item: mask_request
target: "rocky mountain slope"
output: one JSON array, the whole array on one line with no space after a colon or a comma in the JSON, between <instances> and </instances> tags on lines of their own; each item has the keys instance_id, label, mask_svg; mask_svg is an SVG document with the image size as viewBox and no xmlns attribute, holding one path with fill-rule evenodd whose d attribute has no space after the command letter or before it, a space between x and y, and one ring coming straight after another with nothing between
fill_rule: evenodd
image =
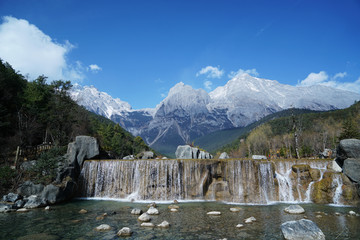
<instances>
[{"instance_id":1,"label":"rocky mountain slope","mask_svg":"<svg viewBox=\"0 0 360 240\"><path fill-rule=\"evenodd\" d=\"M72 98L89 110L113 120L135 135L139 135L154 149L165 154L174 154L177 145L191 142L196 138L217 130L239 127L243 127L272 113L293 107L321 111L348 107L360 98L359 94L323 86L299 87L281 84L276 81L253 77L247 74L241 74L228 81L226 85L217 88L213 91L208 93L202 89L195 89L181 82L170 89L168 96L153 109L144 109L136 110L132 109L129 103L113 98L107 94L99 91L93 87L82 87L76 84L71 93Z\"/></svg>"}]
</instances>

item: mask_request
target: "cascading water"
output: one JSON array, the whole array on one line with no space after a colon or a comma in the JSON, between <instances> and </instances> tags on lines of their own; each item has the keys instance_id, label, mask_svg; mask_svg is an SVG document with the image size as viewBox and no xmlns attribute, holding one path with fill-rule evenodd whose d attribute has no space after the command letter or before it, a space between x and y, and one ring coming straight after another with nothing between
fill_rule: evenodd
<instances>
[{"instance_id":1,"label":"cascading water","mask_svg":"<svg viewBox=\"0 0 360 240\"><path fill-rule=\"evenodd\" d=\"M140 160L93 160L85 161L80 175L79 182L80 190L79 197L112 198L130 200L162 201L185 200L214 200L241 203L247 203L266 204L274 202L311 202L311 191L313 183L321 180L328 164L327 160L306 161L298 162L291 160L267 161L259 160ZM320 176L316 181L312 180L304 183L304 176L292 172L292 166L298 164L309 164L312 170L319 172ZM333 185L337 187L334 196L334 203L339 203L341 192L341 177L333 178Z\"/></svg>"},{"instance_id":2,"label":"cascading water","mask_svg":"<svg viewBox=\"0 0 360 240\"><path fill-rule=\"evenodd\" d=\"M336 186L336 188L333 199L333 203L338 205L341 204L340 199L341 193L342 195L342 190L343 182L341 177L338 173L333 179L332 185L335 186Z\"/></svg>"}]
</instances>

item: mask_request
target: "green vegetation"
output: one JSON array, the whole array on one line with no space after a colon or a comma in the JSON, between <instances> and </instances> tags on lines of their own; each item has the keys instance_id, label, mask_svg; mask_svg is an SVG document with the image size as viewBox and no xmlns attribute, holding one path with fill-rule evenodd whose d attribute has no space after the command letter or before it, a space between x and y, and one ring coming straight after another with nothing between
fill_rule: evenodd
<instances>
[{"instance_id":1,"label":"green vegetation","mask_svg":"<svg viewBox=\"0 0 360 240\"><path fill-rule=\"evenodd\" d=\"M346 109L324 112L314 112L310 113L296 114L266 121L261 123L253 123L258 126L251 131L243 133L234 141L218 150L220 152L225 151L229 153L234 157L246 157L255 154L270 155L273 157L292 158L296 157L295 130L298 137L299 157L317 157L325 148L334 149L340 140L346 138L359 138L360 134L359 124L360 122L360 102L356 102L350 107ZM288 110L290 113L297 110Z\"/></svg>"},{"instance_id":2,"label":"green vegetation","mask_svg":"<svg viewBox=\"0 0 360 240\"><path fill-rule=\"evenodd\" d=\"M14 164L17 148L21 149L20 161L37 159L37 162L30 175L38 182L48 182L54 179L56 166L61 162L61 157L69 142L74 141L77 135L88 135L98 138L101 149L114 158L120 158L131 154L135 155L149 148L139 136L135 138L117 124L105 118L89 112L75 103L67 93L72 86L69 81L56 80L48 83L46 76L40 76L33 81L29 81L13 69L10 64L4 63L0 58L0 175L0 193L11 184L20 171L16 170L17 174L13 175L14 171L9 166ZM35 147L42 144L50 146L51 150L43 152Z\"/></svg>"},{"instance_id":3,"label":"green vegetation","mask_svg":"<svg viewBox=\"0 0 360 240\"><path fill-rule=\"evenodd\" d=\"M200 146L210 152L215 154L217 150L225 146L229 146L234 144L234 148L237 144L240 137L243 138L248 135L249 132L257 127L262 124L271 120L283 117L291 116L292 114L296 116L301 114L308 113L316 113L316 111L309 110L303 109L293 109L289 110L286 110L274 113L263 118L258 121L251 124L245 127L228 129L217 131L196 139L194 140L195 144Z\"/></svg>"}]
</instances>

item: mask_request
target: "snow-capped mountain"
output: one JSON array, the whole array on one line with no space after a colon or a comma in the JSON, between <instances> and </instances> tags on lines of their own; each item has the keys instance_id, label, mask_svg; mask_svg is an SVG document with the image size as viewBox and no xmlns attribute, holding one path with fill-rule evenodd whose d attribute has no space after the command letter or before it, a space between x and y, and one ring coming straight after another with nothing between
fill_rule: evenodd
<instances>
[{"instance_id":1,"label":"snow-capped mountain","mask_svg":"<svg viewBox=\"0 0 360 240\"><path fill-rule=\"evenodd\" d=\"M70 97L74 100L79 104L86 107L88 110L100 115L110 118L114 115L123 115L132 110L130 104L121 100L118 98L114 99L109 95L107 93L98 91L95 87L91 86L82 86L78 84L74 84L70 92Z\"/></svg>"},{"instance_id":2,"label":"snow-capped mountain","mask_svg":"<svg viewBox=\"0 0 360 240\"><path fill-rule=\"evenodd\" d=\"M83 87L76 85L71 92L71 97L89 110L113 120L129 131L134 135L139 135L154 149L166 154L173 153L178 145L190 142L196 138L221 129L245 126L269 114L292 107L316 110L328 110L348 107L360 98L360 94L322 86L298 87L281 84L277 81L258 78L243 74L235 77L222 86L209 93L202 89L195 89L181 82L170 89L168 96L153 109L144 109L136 110L132 109L129 103L113 98L104 92L100 92L93 87Z\"/></svg>"}]
</instances>

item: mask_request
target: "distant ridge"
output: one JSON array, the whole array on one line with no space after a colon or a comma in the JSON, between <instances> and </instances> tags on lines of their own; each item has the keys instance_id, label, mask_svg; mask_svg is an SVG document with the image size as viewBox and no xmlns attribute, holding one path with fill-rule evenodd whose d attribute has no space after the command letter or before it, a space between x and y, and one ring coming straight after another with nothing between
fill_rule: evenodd
<instances>
[{"instance_id":1,"label":"distant ridge","mask_svg":"<svg viewBox=\"0 0 360 240\"><path fill-rule=\"evenodd\" d=\"M346 108L350 106L356 100L360 100L360 95L356 93L332 88L325 86L298 87L282 84L276 81L253 77L248 74L241 74L228 81L225 85L217 88L213 91L208 93L202 89L195 89L181 82L170 89L168 96L152 109L142 109L136 110L132 109L130 104L119 99L114 99L109 95L99 91L93 87L84 87L78 86L72 90L71 96L80 104L91 111L106 117L118 123L135 136L141 136L147 144L159 152L169 155L175 152L177 145L190 143L194 140L213 132L226 129L242 128L261 119L266 116L286 109L293 108L323 111Z\"/></svg>"}]
</instances>

